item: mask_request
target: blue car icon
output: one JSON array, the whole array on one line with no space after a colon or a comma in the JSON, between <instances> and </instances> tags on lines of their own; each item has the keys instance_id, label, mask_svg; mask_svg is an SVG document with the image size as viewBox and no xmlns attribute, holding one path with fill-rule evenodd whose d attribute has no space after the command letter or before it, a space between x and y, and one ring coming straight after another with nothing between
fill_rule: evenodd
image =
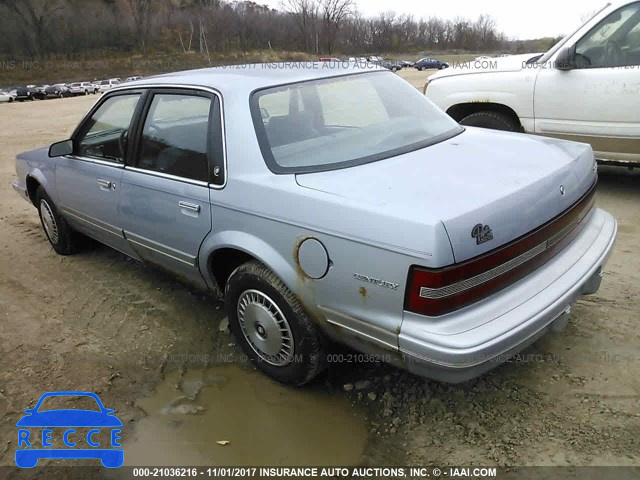
<instances>
[{"instance_id":1,"label":"blue car icon","mask_svg":"<svg viewBox=\"0 0 640 480\"><path fill-rule=\"evenodd\" d=\"M120 444L120 428L124 425L114 414L114 410L105 408L96 393L75 391L62 391L43 394L34 408L25 410L26 414L17 422L18 432L18 447L15 453L15 461L17 466L23 468L31 468L36 466L39 459L43 458L58 459L100 459L104 467L111 468L117 468L122 466L124 461L124 454ZM80 397L89 397L94 399L100 410L66 409L39 411L45 398L61 396ZM86 441L89 446L95 448L74 448L77 443L71 439L78 439L75 428L91 428L86 435ZM66 428L63 435L64 445L70 448L53 448L52 439L53 428ZM93 438L103 430L110 430L110 448L105 448ZM42 448L38 445L32 446L31 434L41 428Z\"/></svg>"}]
</instances>

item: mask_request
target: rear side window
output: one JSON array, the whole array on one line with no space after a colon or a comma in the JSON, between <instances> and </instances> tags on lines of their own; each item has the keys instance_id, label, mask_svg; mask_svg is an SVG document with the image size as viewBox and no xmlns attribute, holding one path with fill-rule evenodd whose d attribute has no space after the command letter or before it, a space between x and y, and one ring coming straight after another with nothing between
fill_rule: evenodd
<instances>
[{"instance_id":1,"label":"rear side window","mask_svg":"<svg viewBox=\"0 0 640 480\"><path fill-rule=\"evenodd\" d=\"M153 98L143 128L137 167L144 169L200 181L209 181L208 153L209 137L209 120L213 101L210 97L184 94L156 94Z\"/></svg>"}]
</instances>

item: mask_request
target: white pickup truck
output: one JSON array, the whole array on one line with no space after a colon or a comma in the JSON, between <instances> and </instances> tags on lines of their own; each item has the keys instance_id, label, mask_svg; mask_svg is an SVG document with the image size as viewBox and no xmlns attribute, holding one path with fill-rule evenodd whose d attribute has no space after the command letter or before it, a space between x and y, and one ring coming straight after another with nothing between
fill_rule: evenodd
<instances>
[{"instance_id":1,"label":"white pickup truck","mask_svg":"<svg viewBox=\"0 0 640 480\"><path fill-rule=\"evenodd\" d=\"M640 0L621 0L608 4L577 30L563 39L545 54L518 55L449 68L428 77L424 91L427 97L456 120L464 125L524 132L567 139L591 144L599 161L604 163L640 167Z\"/></svg>"}]
</instances>

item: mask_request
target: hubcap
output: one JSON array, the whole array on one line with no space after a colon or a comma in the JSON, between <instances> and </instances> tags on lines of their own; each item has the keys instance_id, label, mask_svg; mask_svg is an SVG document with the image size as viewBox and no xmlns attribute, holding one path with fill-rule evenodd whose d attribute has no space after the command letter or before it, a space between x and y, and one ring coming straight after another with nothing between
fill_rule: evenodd
<instances>
[{"instance_id":1,"label":"hubcap","mask_svg":"<svg viewBox=\"0 0 640 480\"><path fill-rule=\"evenodd\" d=\"M293 336L288 321L280 309L273 300L263 293L257 290L247 290L240 295L237 305L238 320L244 337L257 355L266 362L275 366L285 366L293 360Z\"/></svg>"},{"instance_id":2,"label":"hubcap","mask_svg":"<svg viewBox=\"0 0 640 480\"><path fill-rule=\"evenodd\" d=\"M57 224L51 208L47 202L43 199L40 204L40 210L41 216L43 223L44 229L47 236L52 244L57 245L59 240L59 236Z\"/></svg>"}]
</instances>

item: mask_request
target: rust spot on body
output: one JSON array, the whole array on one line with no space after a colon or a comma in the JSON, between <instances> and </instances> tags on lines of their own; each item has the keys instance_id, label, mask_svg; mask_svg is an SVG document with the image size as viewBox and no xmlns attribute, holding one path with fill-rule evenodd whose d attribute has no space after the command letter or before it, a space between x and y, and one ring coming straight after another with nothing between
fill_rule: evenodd
<instances>
[{"instance_id":1,"label":"rust spot on body","mask_svg":"<svg viewBox=\"0 0 640 480\"><path fill-rule=\"evenodd\" d=\"M307 275L300 264L299 257L299 251L303 242L313 237L305 236L299 238L298 238L294 244L293 253L293 258L297 273L299 278L304 282L310 278Z\"/></svg>"},{"instance_id":2,"label":"rust spot on body","mask_svg":"<svg viewBox=\"0 0 640 480\"><path fill-rule=\"evenodd\" d=\"M365 287L360 287L359 290L360 295L364 298L367 298L368 294L368 293Z\"/></svg>"}]
</instances>

